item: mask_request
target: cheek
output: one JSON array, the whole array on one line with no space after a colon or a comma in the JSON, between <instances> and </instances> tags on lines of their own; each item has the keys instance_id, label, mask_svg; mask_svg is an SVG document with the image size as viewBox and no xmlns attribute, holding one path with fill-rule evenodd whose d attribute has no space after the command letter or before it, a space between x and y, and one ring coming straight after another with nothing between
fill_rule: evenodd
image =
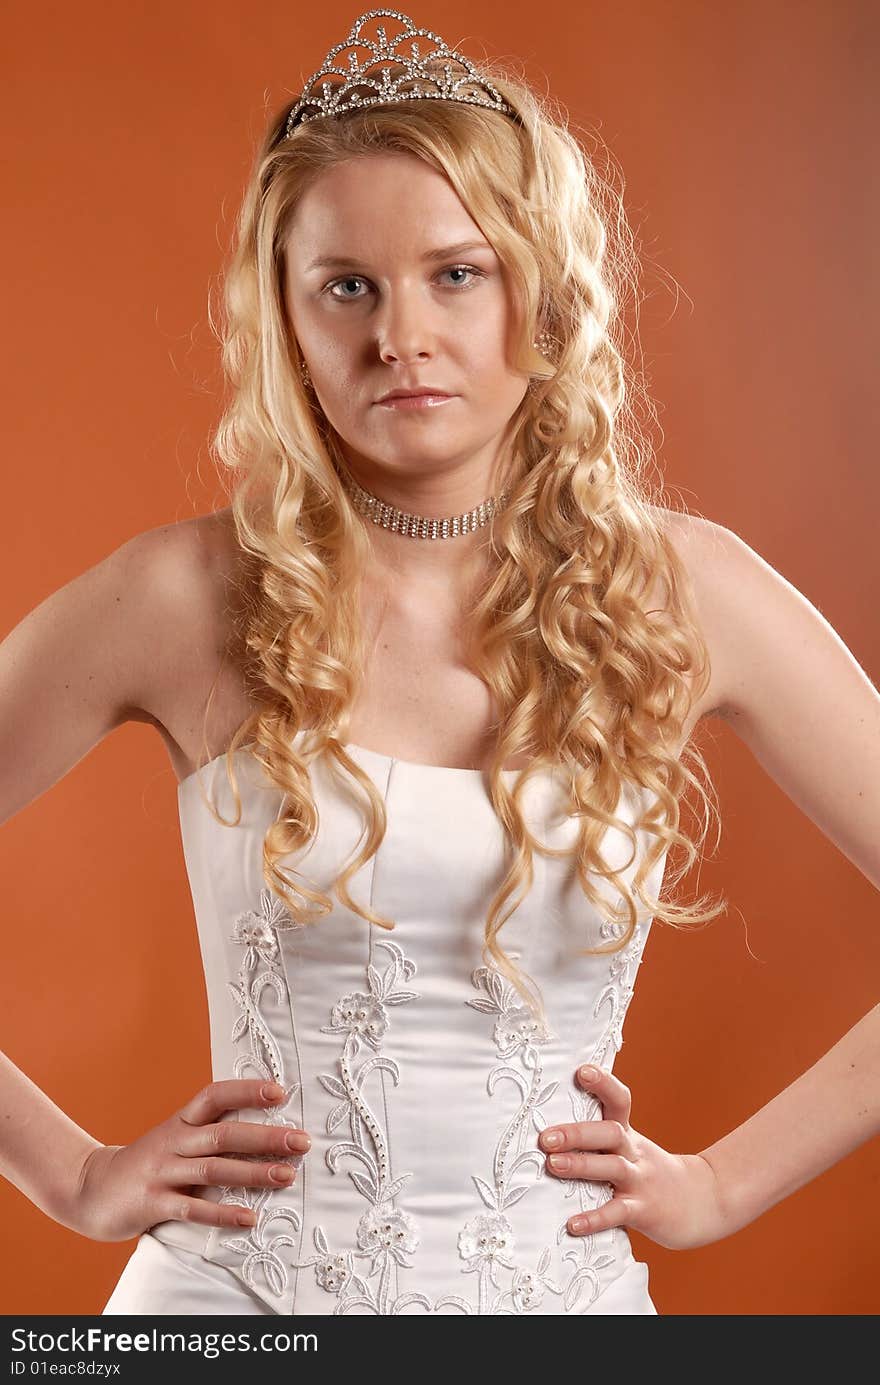
<instances>
[{"instance_id":1,"label":"cheek","mask_svg":"<svg viewBox=\"0 0 880 1385\"><path fill-rule=\"evenodd\" d=\"M353 406L363 389L362 371L358 389L358 354L338 337L325 334L321 339L313 338L309 354L313 379L317 382L322 394L333 399L335 408L344 410Z\"/></svg>"},{"instance_id":2,"label":"cheek","mask_svg":"<svg viewBox=\"0 0 880 1385\"><path fill-rule=\"evenodd\" d=\"M472 370L485 381L495 380L502 389L504 380L510 376L509 353L511 349L508 315L504 304L490 303L484 311L474 316L469 322L464 353L467 359L467 369Z\"/></svg>"},{"instance_id":3,"label":"cheek","mask_svg":"<svg viewBox=\"0 0 880 1385\"><path fill-rule=\"evenodd\" d=\"M352 353L339 323L328 319L328 314L309 300L294 304L293 330L313 375L328 381L339 374L345 360Z\"/></svg>"},{"instance_id":4,"label":"cheek","mask_svg":"<svg viewBox=\"0 0 880 1385\"><path fill-rule=\"evenodd\" d=\"M488 402L493 400L504 406L526 383L518 372L512 370L506 356L508 348L504 339L493 336L491 340L485 343L485 350L478 343L474 343L465 363L465 374L472 391L476 391Z\"/></svg>"}]
</instances>

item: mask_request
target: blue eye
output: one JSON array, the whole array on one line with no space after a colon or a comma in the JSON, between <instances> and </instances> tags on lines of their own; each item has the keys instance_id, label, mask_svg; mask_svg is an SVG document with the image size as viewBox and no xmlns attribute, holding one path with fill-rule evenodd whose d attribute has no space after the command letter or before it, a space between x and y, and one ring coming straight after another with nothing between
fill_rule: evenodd
<instances>
[{"instance_id":1,"label":"blue eye","mask_svg":"<svg viewBox=\"0 0 880 1385\"><path fill-rule=\"evenodd\" d=\"M441 271L444 273L464 273L472 277L483 277L481 271L473 269L465 265L451 266L447 270Z\"/></svg>"},{"instance_id":2,"label":"blue eye","mask_svg":"<svg viewBox=\"0 0 880 1385\"><path fill-rule=\"evenodd\" d=\"M336 281L328 286L328 291L332 297L338 297L333 291L342 284L349 284L353 282L359 282L359 276L347 276L346 278ZM342 295L342 297L348 297L348 295Z\"/></svg>"},{"instance_id":3,"label":"blue eye","mask_svg":"<svg viewBox=\"0 0 880 1385\"><path fill-rule=\"evenodd\" d=\"M338 301L355 301L363 295L336 294L334 290L342 285L366 282L360 275L348 275L329 284L326 291ZM471 288L471 280L485 277L484 272L473 267L465 265L455 265L441 271L441 274L463 273L470 276L470 279L463 283L459 281L451 286L455 288Z\"/></svg>"}]
</instances>

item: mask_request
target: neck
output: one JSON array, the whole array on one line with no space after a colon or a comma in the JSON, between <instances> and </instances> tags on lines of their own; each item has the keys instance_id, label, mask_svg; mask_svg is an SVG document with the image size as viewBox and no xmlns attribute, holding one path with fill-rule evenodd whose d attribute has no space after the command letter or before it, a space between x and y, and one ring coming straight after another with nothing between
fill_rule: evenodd
<instances>
[{"instance_id":1,"label":"neck","mask_svg":"<svg viewBox=\"0 0 880 1385\"><path fill-rule=\"evenodd\" d=\"M473 472L466 476L442 475L399 478L381 470L374 479L368 467L352 468L346 463L342 470L343 481L365 521L365 528L379 568L416 588L446 586L450 592L466 591L475 575L485 566L491 541L492 507L488 502L502 503L502 492L488 476L475 482ZM425 536L424 531L404 532L404 522L368 503L367 496L416 518L437 524L437 537ZM448 520L444 537L440 525ZM477 523L482 514L487 517L482 525Z\"/></svg>"},{"instance_id":2,"label":"neck","mask_svg":"<svg viewBox=\"0 0 880 1385\"><path fill-rule=\"evenodd\" d=\"M388 533L377 526L368 525L369 539L375 558L374 577L386 586L402 588L417 602L421 595L432 602L448 597L459 604L466 601L475 583L487 568L489 555L488 528L448 540L416 540Z\"/></svg>"}]
</instances>

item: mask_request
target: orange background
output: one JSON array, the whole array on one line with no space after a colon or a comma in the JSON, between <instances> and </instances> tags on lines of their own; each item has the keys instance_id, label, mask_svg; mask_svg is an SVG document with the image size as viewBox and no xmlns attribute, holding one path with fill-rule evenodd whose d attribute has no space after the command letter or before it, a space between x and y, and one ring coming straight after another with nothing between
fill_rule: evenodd
<instances>
[{"instance_id":1,"label":"orange background","mask_svg":"<svg viewBox=\"0 0 880 1385\"><path fill-rule=\"evenodd\" d=\"M701 0L591 6L547 0L536 28L534 6L443 1L406 10L471 55L521 59L527 76L565 102L574 127L597 125L626 173L626 209L642 235L646 293L640 333L663 434L655 439L666 479L692 508L736 530L823 611L876 683L880 672L876 460L877 182L872 176L878 133L871 77L880 13L870 0L707 5ZM357 7L333 0L318 7L198 0L125 8L82 0L75 6L18 4L5 11L0 130L4 148L4 545L0 605L4 634L41 600L136 532L222 504L205 445L217 413L218 368L205 302L230 236L241 190L262 124L347 32ZM179 1107L210 1077L206 997L177 827L174 777L158 734L132 723L97 747L61 782L5 825L0 840L4 903L0 1046L79 1123L104 1142L127 1143ZM721 850L690 888L728 895L729 913L692 935L654 928L616 1071L633 1088L633 1125L673 1151L700 1150L749 1116L821 1055L877 1001L880 901L869 883L782 794L727 727L712 722L703 738L725 815ZM691 1252L668 1252L632 1232L660 1314L866 1314L878 1312L878 1145L873 1141L729 1239ZM99 1313L135 1243L94 1243L51 1222L8 1183L0 1182L0 1300L4 1313Z\"/></svg>"}]
</instances>

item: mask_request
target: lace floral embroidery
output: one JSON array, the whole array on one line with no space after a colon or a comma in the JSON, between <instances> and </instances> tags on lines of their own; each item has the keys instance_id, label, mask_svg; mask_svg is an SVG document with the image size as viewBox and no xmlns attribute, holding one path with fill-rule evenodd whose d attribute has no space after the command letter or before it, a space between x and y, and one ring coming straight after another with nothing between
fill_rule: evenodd
<instances>
[{"instance_id":1,"label":"lace floral embroidery","mask_svg":"<svg viewBox=\"0 0 880 1385\"><path fill-rule=\"evenodd\" d=\"M517 1262L515 1229L508 1213L542 1176L544 1153L525 1142L547 1124L541 1109L558 1089L558 1081L544 1083L541 1049L553 1036L534 1019L505 977L493 968L477 967L471 978L478 995L465 1003L495 1018L491 1037L499 1060L486 1077L490 1099L501 1080L514 1083L521 1101L496 1144L489 1177L471 1175L483 1207L461 1227L456 1240L463 1273L476 1275L476 1301L451 1293L432 1302L426 1294L397 1292L397 1267L412 1268L410 1258L421 1242L417 1220L394 1202L413 1173L392 1174L387 1132L364 1095L368 1080L386 1072L396 1087L401 1079L398 1064L380 1050L390 1024L389 1007L419 998L407 985L417 969L395 942L379 941L391 960L383 972L370 963L366 969L367 990L345 993L331 1008L330 1021L321 1031L344 1037L336 1072L320 1074L318 1080L337 1101L325 1119L328 1135L347 1120L349 1136L330 1146L325 1160L334 1175L343 1161L354 1162L348 1176L367 1204L354 1230L354 1245L343 1251L331 1249L322 1225L312 1231L316 1253L300 1263L283 1260L282 1247L295 1247L303 1223L297 1208L277 1203L278 1189L244 1187L224 1189L220 1201L252 1209L257 1219L255 1227L220 1237L223 1248L241 1256L241 1277L253 1288L258 1273L278 1298L288 1290L289 1269L313 1266L318 1286L336 1297L335 1315L355 1310L394 1316L413 1303L432 1313L447 1305L467 1314L520 1314L539 1310L547 1293L562 1298L564 1312L583 1311L600 1292L599 1272L615 1258L596 1251L593 1237L581 1237L558 1257L573 1264L566 1281L551 1270L552 1246L545 1246L533 1267ZM231 1037L247 1049L234 1060L236 1077L252 1071L283 1086L285 1100L259 1115L266 1124L288 1125L288 1105L301 1086L286 1082L281 1052L261 1009L267 987L282 1002L287 988L278 935L279 928L297 928L285 907L267 890L261 891L259 910L248 910L235 917L232 937L244 948L236 983L227 983L239 1009ZM608 980L596 1002L594 1017L607 1010L607 1023L590 1059L603 1067L622 1044L622 1027L643 943L638 931L625 950L610 957ZM598 1206L614 1193L608 1185L556 1178L568 1199L578 1193L581 1207ZM573 1087L570 1096L573 1120L591 1120L602 1108L595 1098ZM620 925L604 924L602 937L619 937ZM567 1236L567 1216L556 1230L556 1246ZM281 1158L297 1169L305 1156L292 1154ZM586 1303L578 1303L584 1288L590 1293Z\"/></svg>"},{"instance_id":2,"label":"lace floral embroidery","mask_svg":"<svg viewBox=\"0 0 880 1385\"><path fill-rule=\"evenodd\" d=\"M286 992L286 977L282 966L278 930L299 928L281 902L266 889L261 891L259 909L242 912L234 919L232 939L245 947L236 983L227 983L239 1010L232 1032L232 1042L247 1041L248 1051L236 1057L234 1064L235 1077L251 1076L250 1069L260 1076L278 1083L286 1092L283 1102L258 1114L264 1124L287 1126L292 1118L286 1108L299 1089L299 1083L286 1084L281 1053L261 1011L262 996L268 987L283 1002ZM297 1209L269 1201L278 1194L271 1188L226 1188L218 1201L251 1209L258 1220L248 1231L221 1235L223 1248L242 1256L241 1275L252 1288L259 1271L273 1294L280 1296L288 1289L288 1270L279 1252L281 1247L296 1245L296 1239L286 1231L269 1231L274 1223L287 1224L297 1233L302 1223ZM273 1160L299 1169L304 1155L295 1153ZM245 1161L265 1162L262 1155L238 1155Z\"/></svg>"},{"instance_id":3,"label":"lace floral embroidery","mask_svg":"<svg viewBox=\"0 0 880 1385\"><path fill-rule=\"evenodd\" d=\"M348 1170L351 1181L369 1205L356 1224L356 1246L342 1254L331 1252L324 1229L318 1224L313 1233L317 1254L297 1266L314 1266L317 1282L323 1289L338 1296L335 1316L360 1307L373 1314L396 1315L413 1301L430 1310L430 1300L421 1293L396 1294L396 1266L411 1267L408 1256L417 1249L420 1239L417 1221L393 1202L413 1173L407 1171L394 1178L389 1154L387 1133L363 1094L368 1078L387 1071L395 1086L399 1083L398 1063L381 1053L381 1044L389 1025L389 1007L417 999L419 994L405 987L417 969L394 942L380 941L375 945L386 950L391 960L383 973L370 963L367 967L368 992L346 993L332 1008L330 1022L321 1032L345 1036L337 1074L320 1074L319 1081L338 1102L327 1115L326 1128L329 1135L347 1118L350 1136L330 1146L325 1158L333 1174L342 1160L349 1159L359 1166ZM368 1055L358 1067L354 1061L364 1047Z\"/></svg>"},{"instance_id":4,"label":"lace floral embroidery","mask_svg":"<svg viewBox=\"0 0 880 1385\"><path fill-rule=\"evenodd\" d=\"M494 968L480 967L472 973L472 984L481 994L465 1003L496 1018L493 1037L497 1054L504 1060L489 1072L486 1089L491 1098L499 1081L510 1080L520 1093L520 1105L502 1132L494 1153L491 1181L472 1174L477 1191L487 1210L472 1217L458 1233L458 1252L464 1262L462 1273L477 1274L477 1303L455 1294L438 1299L437 1307L449 1304L470 1315L524 1314L539 1309L547 1292L562 1298L564 1312L584 1311L600 1293L599 1273L615 1256L597 1251L593 1237L583 1236L559 1257L573 1265L564 1284L551 1271L552 1246L545 1246L534 1268L516 1262L514 1228L506 1212L523 1198L541 1175L544 1157L540 1149L524 1146L527 1135L541 1131L547 1123L541 1109L559 1087L556 1081L544 1085L540 1048L552 1038L522 1003L510 982ZM625 950L612 956L609 979L595 1006L596 1017L607 1006L610 1020L590 1060L603 1065L612 1044L618 1050L622 1043L622 1023L633 989L634 973L642 946L638 931ZM578 1179L558 1179L567 1198L579 1192L581 1208L587 1207L589 1186L608 1190L592 1205L597 1206L614 1194L607 1184L588 1184ZM590 1120L600 1104L585 1093L572 1090L573 1120ZM530 1181L516 1181L521 1169L534 1164L536 1173ZM603 924L603 938L620 936L619 925ZM556 1246L567 1236L568 1214L556 1231ZM590 1296L575 1309L575 1305L584 1290Z\"/></svg>"}]
</instances>

